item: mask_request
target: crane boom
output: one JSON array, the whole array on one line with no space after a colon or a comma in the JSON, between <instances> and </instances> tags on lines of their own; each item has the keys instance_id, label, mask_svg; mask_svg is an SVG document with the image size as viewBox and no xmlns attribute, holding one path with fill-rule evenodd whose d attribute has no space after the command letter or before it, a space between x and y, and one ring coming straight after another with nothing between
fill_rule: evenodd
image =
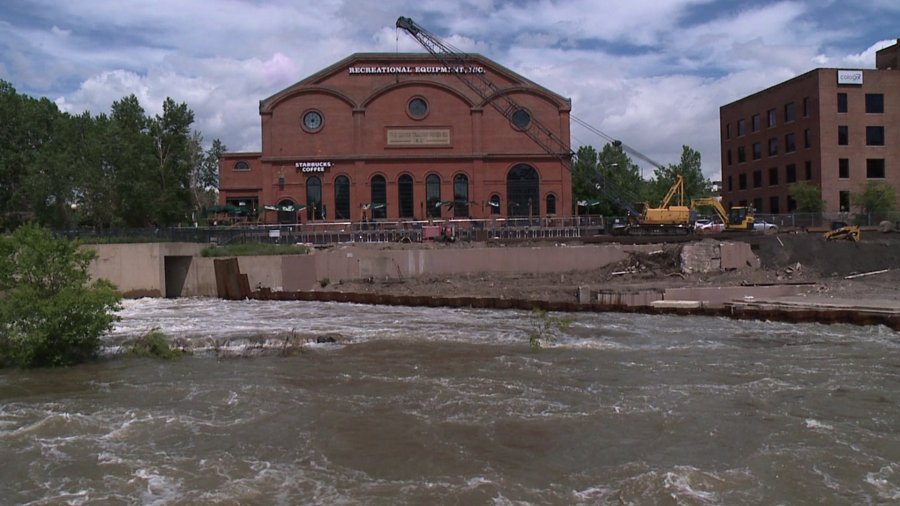
<instances>
[{"instance_id":1,"label":"crane boom","mask_svg":"<svg viewBox=\"0 0 900 506\"><path fill-rule=\"evenodd\" d=\"M566 169L571 171L572 160L577 159L577 155L571 148L568 142L562 139L493 83L485 74L462 71L470 61L471 56L456 50L407 17L398 17L396 27L405 31L414 38L432 55L481 98L483 102L489 104L511 123L515 127L529 137L548 154L558 159ZM592 175L594 186L608 198L624 209L633 217L641 214L632 203L621 197L622 192L617 190L613 184L598 171L594 171Z\"/></svg>"}]
</instances>

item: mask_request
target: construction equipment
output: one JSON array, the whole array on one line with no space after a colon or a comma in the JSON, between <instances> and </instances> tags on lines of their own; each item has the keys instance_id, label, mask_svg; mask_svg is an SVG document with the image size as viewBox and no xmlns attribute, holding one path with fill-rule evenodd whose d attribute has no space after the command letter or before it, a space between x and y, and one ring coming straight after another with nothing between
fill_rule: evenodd
<instances>
[{"instance_id":1,"label":"construction equipment","mask_svg":"<svg viewBox=\"0 0 900 506\"><path fill-rule=\"evenodd\" d=\"M713 197L692 199L690 208L697 209L701 207L712 207L714 211L724 225L724 231L732 231L745 230L749 231L754 229L754 211L752 207L742 207L744 206L732 207L727 213L719 200Z\"/></svg>"},{"instance_id":2,"label":"construction equipment","mask_svg":"<svg viewBox=\"0 0 900 506\"><path fill-rule=\"evenodd\" d=\"M470 63L471 56L456 50L407 17L399 17L396 22L396 27L405 31L414 38L430 53L482 99L484 103L489 104L512 124L539 145L546 153L555 157L570 171L572 162L578 155L571 149L568 142L561 138L551 129L542 123L525 108L512 99L510 95L499 88L483 73L466 72L453 70L464 68ZM637 219L642 214L633 203L622 197L625 193L597 170L592 175L592 185L618 206L626 211L630 221ZM616 146L633 151L621 142L613 141ZM638 155L643 159L649 160L646 156Z\"/></svg>"},{"instance_id":3,"label":"construction equipment","mask_svg":"<svg viewBox=\"0 0 900 506\"><path fill-rule=\"evenodd\" d=\"M835 240L849 240L854 242L858 242L862 236L858 225L848 225L842 222L832 222L832 229L824 234L825 239L830 241Z\"/></svg>"},{"instance_id":4,"label":"construction equipment","mask_svg":"<svg viewBox=\"0 0 900 506\"><path fill-rule=\"evenodd\" d=\"M643 211L638 210L634 203L622 196L628 194L597 170L591 174L593 186L627 213L627 222L613 229L614 234L641 235L685 235L691 232L690 223L691 209L684 205L684 178L679 175L659 207L643 206ZM520 131L529 137L548 154L557 158L569 170L577 155L570 147L568 142L562 139L502 90L497 87L484 73L453 71L455 75L484 101L495 109ZM405 30L448 69L463 69L470 62L471 56L456 50L407 17L398 17L396 28ZM718 202L710 199L728 229L752 229L753 220L750 208L735 208L731 211L735 219L729 220ZM613 139L583 122L577 122L610 141L612 145L658 168L662 167L650 158L618 140ZM669 205L677 194L678 200L676 205Z\"/></svg>"},{"instance_id":5,"label":"construction equipment","mask_svg":"<svg viewBox=\"0 0 900 506\"><path fill-rule=\"evenodd\" d=\"M684 183L683 176L677 175L674 183L662 201L660 206L655 208L645 207L639 222L640 228L656 231L661 234L678 234L685 235L690 232L690 208L684 205ZM669 202L677 195L677 203L671 206Z\"/></svg>"}]
</instances>

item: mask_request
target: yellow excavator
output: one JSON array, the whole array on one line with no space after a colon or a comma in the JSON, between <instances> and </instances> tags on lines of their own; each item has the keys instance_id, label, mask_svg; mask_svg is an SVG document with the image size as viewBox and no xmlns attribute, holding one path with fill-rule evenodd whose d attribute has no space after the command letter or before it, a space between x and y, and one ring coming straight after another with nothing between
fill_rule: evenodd
<instances>
[{"instance_id":1,"label":"yellow excavator","mask_svg":"<svg viewBox=\"0 0 900 506\"><path fill-rule=\"evenodd\" d=\"M691 208L696 209L703 207L711 207L724 225L724 231L753 230L754 224L754 213L752 207L732 207L727 213L719 200L713 197L694 199L691 202Z\"/></svg>"}]
</instances>

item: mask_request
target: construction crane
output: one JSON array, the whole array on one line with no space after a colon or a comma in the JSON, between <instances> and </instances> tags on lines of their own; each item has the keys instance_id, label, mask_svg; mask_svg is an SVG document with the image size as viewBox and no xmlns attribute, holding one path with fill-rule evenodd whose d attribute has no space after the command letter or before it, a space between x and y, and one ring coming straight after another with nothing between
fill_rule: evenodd
<instances>
[{"instance_id":1,"label":"construction crane","mask_svg":"<svg viewBox=\"0 0 900 506\"><path fill-rule=\"evenodd\" d=\"M675 181L658 207L651 207L647 203L637 221L627 226L622 232L632 235L686 235L691 232L690 223L691 209L684 205L684 180L682 175L677 175ZM673 204L671 200L677 196L677 201Z\"/></svg>"},{"instance_id":2,"label":"construction crane","mask_svg":"<svg viewBox=\"0 0 900 506\"><path fill-rule=\"evenodd\" d=\"M452 69L463 68L470 63L471 55L459 52L407 17L398 17L396 27L405 31L414 38L430 53L482 99L484 103L489 104L519 130L529 137L547 153L559 159L565 168L571 171L571 162L578 158L567 141L561 138L508 95L503 93L485 74L454 71ZM626 211L631 219L636 219L642 214L633 203L622 197L624 193L598 171L594 171L592 175L594 187L613 202ZM613 141L614 145L624 149L628 147L618 141ZM641 154L642 159L650 160Z\"/></svg>"}]
</instances>

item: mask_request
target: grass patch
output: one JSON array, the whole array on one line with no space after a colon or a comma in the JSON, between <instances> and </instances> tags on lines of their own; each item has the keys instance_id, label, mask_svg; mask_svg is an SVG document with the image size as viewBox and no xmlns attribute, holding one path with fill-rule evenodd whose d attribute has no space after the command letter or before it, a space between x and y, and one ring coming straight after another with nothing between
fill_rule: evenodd
<instances>
[{"instance_id":1,"label":"grass patch","mask_svg":"<svg viewBox=\"0 0 900 506\"><path fill-rule=\"evenodd\" d=\"M308 248L302 245L286 244L272 244L249 243L245 244L232 244L221 246L212 246L202 249L202 257L264 256L277 255L299 255L308 253Z\"/></svg>"},{"instance_id":2,"label":"grass patch","mask_svg":"<svg viewBox=\"0 0 900 506\"><path fill-rule=\"evenodd\" d=\"M168 336L158 329L154 329L139 337L129 348L129 355L136 357L149 358L157 358L167 360L176 360L182 357L183 351L171 348Z\"/></svg>"}]
</instances>

